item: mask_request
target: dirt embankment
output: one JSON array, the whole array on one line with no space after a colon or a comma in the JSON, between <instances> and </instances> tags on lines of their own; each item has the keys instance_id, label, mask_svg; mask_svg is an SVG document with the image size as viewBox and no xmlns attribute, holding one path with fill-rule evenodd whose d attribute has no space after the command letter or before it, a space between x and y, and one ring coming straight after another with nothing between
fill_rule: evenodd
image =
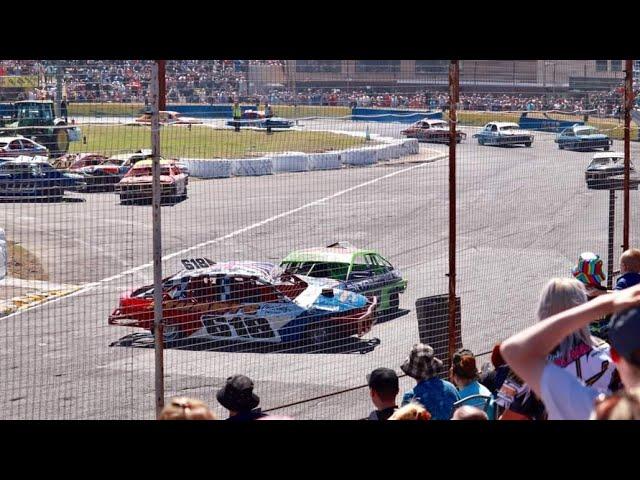
<instances>
[{"instance_id":1,"label":"dirt embankment","mask_svg":"<svg viewBox=\"0 0 640 480\"><path fill-rule=\"evenodd\" d=\"M45 271L37 256L25 248L15 242L8 240L7 245L8 260L7 263L7 275L10 277L27 280L49 281L48 275Z\"/></svg>"}]
</instances>

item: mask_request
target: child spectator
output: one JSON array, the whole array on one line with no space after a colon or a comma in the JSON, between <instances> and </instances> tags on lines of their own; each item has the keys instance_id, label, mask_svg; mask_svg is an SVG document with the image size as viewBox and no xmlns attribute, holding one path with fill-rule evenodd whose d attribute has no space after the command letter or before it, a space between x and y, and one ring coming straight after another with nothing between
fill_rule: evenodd
<instances>
[{"instance_id":1,"label":"child spectator","mask_svg":"<svg viewBox=\"0 0 640 480\"><path fill-rule=\"evenodd\" d=\"M266 415L258 407L260 400L258 396L253 391L254 385L251 379L243 375L236 374L228 378L224 387L219 390L216 396L219 403L229 411L229 418L226 420L238 421L255 420Z\"/></svg>"},{"instance_id":2,"label":"child spectator","mask_svg":"<svg viewBox=\"0 0 640 480\"><path fill-rule=\"evenodd\" d=\"M367 379L370 390L371 399L376 408L369 416L367 420L386 420L390 418L397 409L396 398L399 392L399 381L395 371L387 368L379 368L374 370L371 374L367 375Z\"/></svg>"},{"instance_id":3,"label":"child spectator","mask_svg":"<svg viewBox=\"0 0 640 480\"><path fill-rule=\"evenodd\" d=\"M169 404L165 406L161 412L159 419L162 420L217 420L216 416L208 407L205 403L199 400L185 397L178 397L171 400Z\"/></svg>"},{"instance_id":4,"label":"child spectator","mask_svg":"<svg viewBox=\"0 0 640 480\"><path fill-rule=\"evenodd\" d=\"M421 405L417 403L413 402L406 405L395 411L395 413L388 420L415 420L426 421L431 420L431 416L429 412Z\"/></svg>"},{"instance_id":5,"label":"child spectator","mask_svg":"<svg viewBox=\"0 0 640 480\"><path fill-rule=\"evenodd\" d=\"M548 361L548 356L568 335L585 327L592 321L605 315L614 314L610 325L611 356L617 367L624 387L627 392L640 386L640 285L608 295L603 295L591 301L555 315L513 336L501 344L501 354L514 371L525 380L544 402L550 419L573 419L582 420L590 418L594 410L594 418L598 418L598 406L594 403L600 394L597 390L585 384L569 372Z\"/></svg>"},{"instance_id":6,"label":"child spectator","mask_svg":"<svg viewBox=\"0 0 640 480\"><path fill-rule=\"evenodd\" d=\"M640 250L634 248L623 252L620 258L620 271L622 275L619 277L616 283L615 290L621 290L635 285L640 283Z\"/></svg>"},{"instance_id":7,"label":"child spectator","mask_svg":"<svg viewBox=\"0 0 640 480\"><path fill-rule=\"evenodd\" d=\"M417 384L414 388L403 395L402 406L409 404L413 400L417 401L429 411L434 420L450 420L453 413L453 404L461 399L454 385L437 377L437 373L442 368L443 362L435 357L433 347L421 343L413 345L410 355L400 367L403 372L416 380Z\"/></svg>"},{"instance_id":8,"label":"child spectator","mask_svg":"<svg viewBox=\"0 0 640 480\"><path fill-rule=\"evenodd\" d=\"M463 405L455 410L453 415L452 420L464 420L468 421L473 420L489 420L488 415L482 410L476 407L468 405Z\"/></svg>"},{"instance_id":9,"label":"child spectator","mask_svg":"<svg viewBox=\"0 0 640 480\"><path fill-rule=\"evenodd\" d=\"M471 351L466 349L460 349L454 354L450 371L450 378L459 391L460 400L477 395L481 395L491 398L491 392L483 385L479 383L479 377L475 357ZM480 398L472 399L464 403L467 405L483 408L487 405L487 399ZM491 414L490 419L493 419Z\"/></svg>"},{"instance_id":10,"label":"child spectator","mask_svg":"<svg viewBox=\"0 0 640 480\"><path fill-rule=\"evenodd\" d=\"M603 262L598 255L591 252L585 252L580 255L577 265L572 270L573 276L585 286L588 301L600 295L608 293L607 288L601 284L606 280ZM608 326L610 318L604 317L593 322L589 327L592 334L603 339L607 339Z\"/></svg>"},{"instance_id":11,"label":"child spectator","mask_svg":"<svg viewBox=\"0 0 640 480\"><path fill-rule=\"evenodd\" d=\"M587 296L591 299L602 294L607 293L607 288L601 284L606 280L606 275L604 272L604 265L600 256L591 252L583 252L579 257L577 264L572 270L573 276L586 286Z\"/></svg>"}]
</instances>

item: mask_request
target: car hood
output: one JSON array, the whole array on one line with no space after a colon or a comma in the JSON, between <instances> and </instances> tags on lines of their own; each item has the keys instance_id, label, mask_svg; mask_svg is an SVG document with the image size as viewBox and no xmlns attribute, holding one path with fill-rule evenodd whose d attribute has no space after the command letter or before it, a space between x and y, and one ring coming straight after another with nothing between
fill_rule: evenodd
<instances>
[{"instance_id":1,"label":"car hood","mask_svg":"<svg viewBox=\"0 0 640 480\"><path fill-rule=\"evenodd\" d=\"M365 307L368 301L366 296L333 287L340 283L334 280L319 279L303 276L298 276L308 284L307 288L292 301L302 308L309 309L323 310L330 312L342 312ZM323 291L331 290L331 295L324 295Z\"/></svg>"},{"instance_id":2,"label":"car hood","mask_svg":"<svg viewBox=\"0 0 640 480\"><path fill-rule=\"evenodd\" d=\"M120 183L125 184L141 184L152 183L152 176L139 176L135 177L126 177L121 180ZM167 176L160 176L160 183L173 183L174 181L173 177Z\"/></svg>"},{"instance_id":3,"label":"car hood","mask_svg":"<svg viewBox=\"0 0 640 480\"><path fill-rule=\"evenodd\" d=\"M506 136L525 135L529 134L530 132L526 130L520 129L515 129L517 130L512 130L500 131L499 133L502 135Z\"/></svg>"},{"instance_id":4,"label":"car hood","mask_svg":"<svg viewBox=\"0 0 640 480\"><path fill-rule=\"evenodd\" d=\"M590 135L576 135L576 137L580 139L595 140L601 140L608 139L608 136L603 134L592 134Z\"/></svg>"}]
</instances>

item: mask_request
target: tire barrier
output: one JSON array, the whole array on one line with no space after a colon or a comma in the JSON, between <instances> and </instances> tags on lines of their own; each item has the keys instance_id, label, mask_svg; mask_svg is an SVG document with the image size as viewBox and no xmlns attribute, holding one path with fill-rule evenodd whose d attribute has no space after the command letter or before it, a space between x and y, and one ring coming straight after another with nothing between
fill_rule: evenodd
<instances>
[{"instance_id":1,"label":"tire barrier","mask_svg":"<svg viewBox=\"0 0 640 480\"><path fill-rule=\"evenodd\" d=\"M273 163L270 157L259 157L261 158L237 159L231 160L233 167L232 174L236 176L254 176L269 175L273 173Z\"/></svg>"},{"instance_id":2,"label":"tire barrier","mask_svg":"<svg viewBox=\"0 0 640 480\"><path fill-rule=\"evenodd\" d=\"M302 152L289 152L291 153L277 154L270 157L272 162L273 173L292 172L300 172L309 170L309 155Z\"/></svg>"},{"instance_id":3,"label":"tire barrier","mask_svg":"<svg viewBox=\"0 0 640 480\"><path fill-rule=\"evenodd\" d=\"M233 161L224 159L196 159L184 158L179 160L189 169L191 176L199 178L227 178L231 176L233 172Z\"/></svg>"}]
</instances>

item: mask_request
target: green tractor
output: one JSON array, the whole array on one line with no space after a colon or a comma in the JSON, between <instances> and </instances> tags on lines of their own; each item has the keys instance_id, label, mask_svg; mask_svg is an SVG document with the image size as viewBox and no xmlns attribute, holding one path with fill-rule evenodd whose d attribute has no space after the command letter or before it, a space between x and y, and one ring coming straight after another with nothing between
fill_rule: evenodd
<instances>
[{"instance_id":1,"label":"green tractor","mask_svg":"<svg viewBox=\"0 0 640 480\"><path fill-rule=\"evenodd\" d=\"M50 100L28 100L14 102L10 104L3 104L4 110L9 115L4 115L0 121L0 136L13 136L22 135L46 147L50 153L50 157L55 158L65 155L68 151L70 141L78 141L81 137L81 132L76 126L68 126L64 118L55 118L54 109L54 102Z\"/></svg>"}]
</instances>

